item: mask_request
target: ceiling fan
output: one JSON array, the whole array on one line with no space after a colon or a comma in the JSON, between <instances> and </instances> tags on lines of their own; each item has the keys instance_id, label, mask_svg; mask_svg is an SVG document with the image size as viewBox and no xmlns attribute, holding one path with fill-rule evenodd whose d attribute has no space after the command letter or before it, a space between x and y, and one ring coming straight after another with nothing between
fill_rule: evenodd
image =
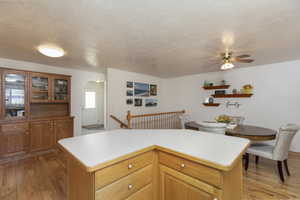
<instances>
[{"instance_id":1,"label":"ceiling fan","mask_svg":"<svg viewBox=\"0 0 300 200\"><path fill-rule=\"evenodd\" d=\"M236 56L233 56L233 52L226 51L225 53L221 53L222 61L223 61L223 65L221 66L221 70L225 70L232 69L234 66L233 62L248 63L250 63L254 61L254 60L249 58L252 56L245 54L240 55Z\"/></svg>"}]
</instances>

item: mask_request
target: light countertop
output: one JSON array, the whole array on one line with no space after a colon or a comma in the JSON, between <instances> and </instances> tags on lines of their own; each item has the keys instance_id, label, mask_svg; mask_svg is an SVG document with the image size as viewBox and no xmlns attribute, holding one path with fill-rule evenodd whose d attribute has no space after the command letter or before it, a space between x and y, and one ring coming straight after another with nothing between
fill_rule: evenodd
<instances>
[{"instance_id":1,"label":"light countertop","mask_svg":"<svg viewBox=\"0 0 300 200\"><path fill-rule=\"evenodd\" d=\"M74 157L82 163L86 168L93 168L99 165L113 160L123 156L129 154L148 148L152 146L157 146L179 153L222 166L225 168L231 166L236 159L245 149L249 143L249 140L236 137L232 137L223 135L183 129L145 130L140 130L136 129L132 130L121 129L117 130L108 131L87 135L59 140L59 144Z\"/></svg>"}]
</instances>

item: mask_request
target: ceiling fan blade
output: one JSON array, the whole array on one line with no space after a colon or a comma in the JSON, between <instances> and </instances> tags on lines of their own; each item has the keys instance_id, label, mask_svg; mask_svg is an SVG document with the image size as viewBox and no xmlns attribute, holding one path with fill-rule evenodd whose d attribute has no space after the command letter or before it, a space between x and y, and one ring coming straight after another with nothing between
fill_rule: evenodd
<instances>
[{"instance_id":1,"label":"ceiling fan blade","mask_svg":"<svg viewBox=\"0 0 300 200\"><path fill-rule=\"evenodd\" d=\"M246 63L250 63L254 61L253 59L240 59L236 58L235 61L236 62Z\"/></svg>"},{"instance_id":2,"label":"ceiling fan blade","mask_svg":"<svg viewBox=\"0 0 300 200\"><path fill-rule=\"evenodd\" d=\"M244 54L242 55L236 56L236 58L243 58L252 57L250 55Z\"/></svg>"}]
</instances>

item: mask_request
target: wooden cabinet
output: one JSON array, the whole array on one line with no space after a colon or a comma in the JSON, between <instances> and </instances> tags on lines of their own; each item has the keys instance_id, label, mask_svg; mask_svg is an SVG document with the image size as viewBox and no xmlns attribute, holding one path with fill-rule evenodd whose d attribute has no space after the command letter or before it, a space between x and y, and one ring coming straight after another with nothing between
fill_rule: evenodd
<instances>
[{"instance_id":1,"label":"wooden cabinet","mask_svg":"<svg viewBox=\"0 0 300 200\"><path fill-rule=\"evenodd\" d=\"M220 171L191 161L174 155L162 152L159 152L159 162L164 165L170 168L178 171L182 173L200 180L208 182L208 183L217 187L220 187L222 183L222 175Z\"/></svg>"},{"instance_id":2,"label":"wooden cabinet","mask_svg":"<svg viewBox=\"0 0 300 200\"><path fill-rule=\"evenodd\" d=\"M73 119L61 119L59 120L54 120L54 124L55 140L56 144L60 139L71 137L73 137Z\"/></svg>"},{"instance_id":3,"label":"wooden cabinet","mask_svg":"<svg viewBox=\"0 0 300 200\"><path fill-rule=\"evenodd\" d=\"M54 102L58 102L62 103L64 102L68 102L70 98L70 78L65 76L54 76L53 79L52 84L53 90L53 94L52 101Z\"/></svg>"},{"instance_id":4,"label":"wooden cabinet","mask_svg":"<svg viewBox=\"0 0 300 200\"><path fill-rule=\"evenodd\" d=\"M30 102L33 103L40 103L51 102L52 96L52 92L51 76L43 73L37 73L31 72L30 75L30 81L29 85L30 93Z\"/></svg>"},{"instance_id":5,"label":"wooden cabinet","mask_svg":"<svg viewBox=\"0 0 300 200\"><path fill-rule=\"evenodd\" d=\"M179 154L169 149L158 146L154 146L148 151L141 150L100 164L92 167L85 166L76 158L61 146L67 155L68 161L68 183L69 193L68 200L79 200L83 199L88 200L238 200L242 199L242 188L243 184L242 177L242 155L228 168L224 169L222 165L212 163L199 159L192 158L187 155ZM186 165L178 165L182 163ZM186 171L182 169L186 167Z\"/></svg>"},{"instance_id":6,"label":"wooden cabinet","mask_svg":"<svg viewBox=\"0 0 300 200\"><path fill-rule=\"evenodd\" d=\"M175 170L171 169L167 167L161 166L160 169L160 175L161 181L160 179L161 191L161 200L216 200L218 193L214 190L218 190L205 183L191 177L183 174Z\"/></svg>"},{"instance_id":7,"label":"wooden cabinet","mask_svg":"<svg viewBox=\"0 0 300 200\"><path fill-rule=\"evenodd\" d=\"M44 150L52 148L54 144L54 140L55 138L53 126L53 121L39 121L35 122L31 122L30 131L30 149L31 151Z\"/></svg>"},{"instance_id":8,"label":"wooden cabinet","mask_svg":"<svg viewBox=\"0 0 300 200\"><path fill-rule=\"evenodd\" d=\"M28 85L27 83L28 79L27 72L15 70L3 70L2 75L2 101L1 105L2 109L2 119L9 120L16 120L20 119L24 120L28 115Z\"/></svg>"},{"instance_id":9,"label":"wooden cabinet","mask_svg":"<svg viewBox=\"0 0 300 200\"><path fill-rule=\"evenodd\" d=\"M125 177L120 179L115 182L104 187L103 188L96 191L95 198L97 200L114 200L112 199L119 200L126 199L147 185L151 183L153 175L152 174L152 165L143 168Z\"/></svg>"},{"instance_id":10,"label":"wooden cabinet","mask_svg":"<svg viewBox=\"0 0 300 200\"><path fill-rule=\"evenodd\" d=\"M2 75L3 71L0 67L0 106L1 104L0 109L0 120L2 120L4 115L3 112L3 97L2 99L3 94L2 96L3 84L2 80L3 74Z\"/></svg>"},{"instance_id":11,"label":"wooden cabinet","mask_svg":"<svg viewBox=\"0 0 300 200\"><path fill-rule=\"evenodd\" d=\"M44 73L39 73L31 72L30 75L30 102L33 103L65 103L69 102L70 98L70 78L69 76L57 75L52 75Z\"/></svg>"},{"instance_id":12,"label":"wooden cabinet","mask_svg":"<svg viewBox=\"0 0 300 200\"><path fill-rule=\"evenodd\" d=\"M63 75L10 69L0 68L0 159L16 155L23 153L47 150L56 147L55 143L61 139L73 136L73 120L70 116L71 101L70 97L71 91L71 77L67 75Z\"/></svg>"},{"instance_id":13,"label":"wooden cabinet","mask_svg":"<svg viewBox=\"0 0 300 200\"><path fill-rule=\"evenodd\" d=\"M146 186L126 199L127 200L156 200L154 199L153 198L153 192L152 185L150 182L150 184Z\"/></svg>"},{"instance_id":14,"label":"wooden cabinet","mask_svg":"<svg viewBox=\"0 0 300 200\"><path fill-rule=\"evenodd\" d=\"M95 173L95 188L96 190L102 188L102 187L111 183L125 176L143 168L148 165L150 165L153 161L153 152L147 152L136 157L123 161L112 166L111 167L100 170Z\"/></svg>"},{"instance_id":15,"label":"wooden cabinet","mask_svg":"<svg viewBox=\"0 0 300 200\"><path fill-rule=\"evenodd\" d=\"M0 125L1 128L0 133L0 153L2 156L6 156L27 152L29 147L29 127L28 123L16 123L12 124L4 124Z\"/></svg>"}]
</instances>

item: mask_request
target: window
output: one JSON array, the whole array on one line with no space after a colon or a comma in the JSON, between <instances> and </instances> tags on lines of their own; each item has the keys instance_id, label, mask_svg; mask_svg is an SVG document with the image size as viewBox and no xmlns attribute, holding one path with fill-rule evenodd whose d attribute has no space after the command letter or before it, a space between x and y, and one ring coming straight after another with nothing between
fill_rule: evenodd
<instances>
[{"instance_id":1,"label":"window","mask_svg":"<svg viewBox=\"0 0 300 200\"><path fill-rule=\"evenodd\" d=\"M96 108L96 92L91 91L87 91L86 93L85 91L85 109L92 109Z\"/></svg>"}]
</instances>

